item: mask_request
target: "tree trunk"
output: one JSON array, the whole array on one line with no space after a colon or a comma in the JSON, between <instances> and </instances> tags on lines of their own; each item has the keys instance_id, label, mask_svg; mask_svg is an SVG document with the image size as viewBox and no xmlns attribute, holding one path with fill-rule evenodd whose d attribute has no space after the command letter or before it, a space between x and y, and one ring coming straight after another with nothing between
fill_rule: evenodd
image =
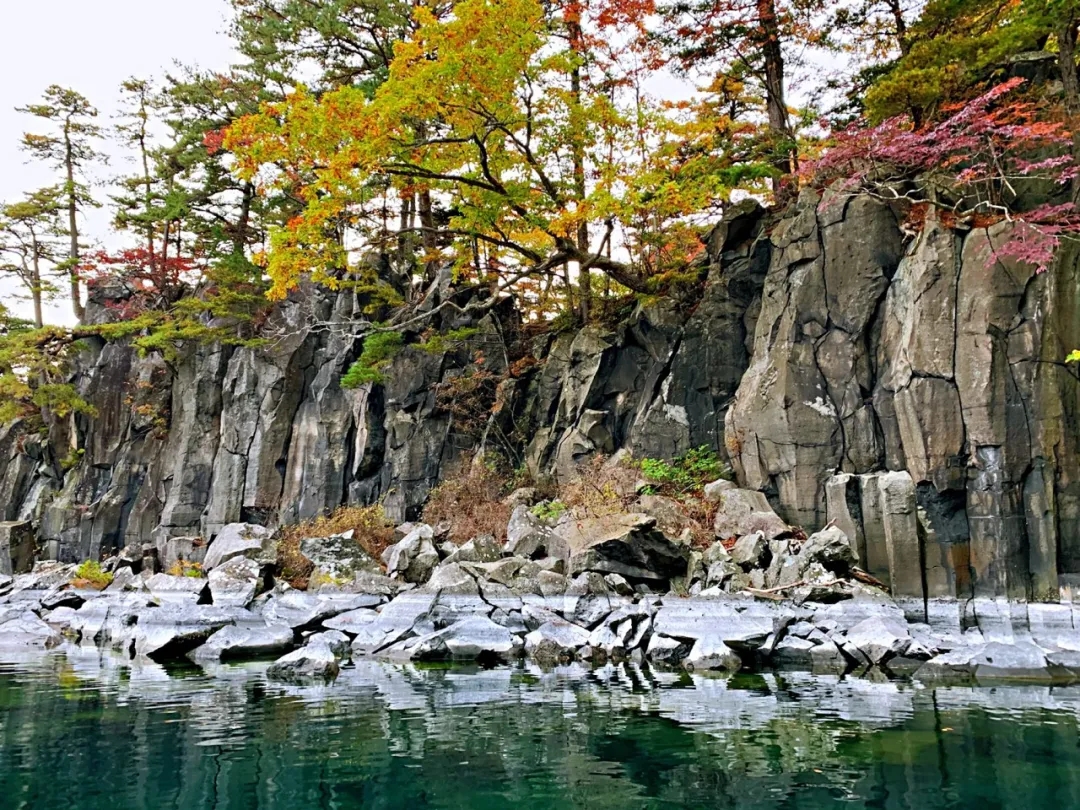
<instances>
[{"instance_id":1,"label":"tree trunk","mask_svg":"<svg viewBox=\"0 0 1080 810\"><path fill-rule=\"evenodd\" d=\"M576 58L575 63L571 71L571 95L574 111L580 116L582 91L581 61L584 57L583 35L579 18L568 13L567 30L570 47ZM572 145L572 155L574 192L579 211L587 195L585 160L584 148L575 135ZM590 271L579 262L579 294L580 318L583 326L588 324L592 300ZM589 249L588 223L583 219L578 224L576 236L578 248L582 253L588 253Z\"/></svg>"},{"instance_id":2,"label":"tree trunk","mask_svg":"<svg viewBox=\"0 0 1080 810\"><path fill-rule=\"evenodd\" d=\"M1062 80L1067 125L1073 132L1072 149L1074 163L1080 164L1080 79L1077 68L1076 55L1078 20L1072 16L1057 30L1059 64ZM1074 177L1071 185L1073 204L1080 204L1080 178Z\"/></svg>"},{"instance_id":3,"label":"tree trunk","mask_svg":"<svg viewBox=\"0 0 1080 810\"><path fill-rule=\"evenodd\" d=\"M41 281L39 253L36 238L33 243L33 248L34 252L32 266L32 297L34 313L35 326L39 329L44 326L43 317L42 292Z\"/></svg>"},{"instance_id":4,"label":"tree trunk","mask_svg":"<svg viewBox=\"0 0 1080 810\"><path fill-rule=\"evenodd\" d=\"M85 309L82 302L80 284L78 276L78 267L80 256L77 217L78 209L75 180L74 155L70 132L70 122L66 122L64 128L65 160L68 219L70 241L69 250L69 269L70 291L74 314L81 323L85 316Z\"/></svg>"},{"instance_id":5,"label":"tree trunk","mask_svg":"<svg viewBox=\"0 0 1080 810\"><path fill-rule=\"evenodd\" d=\"M767 116L775 150L774 166L782 176L774 183L774 192L778 200L789 176L797 170L797 157L793 148L794 137L791 129L785 95L784 78L784 60L781 47L779 24L774 0L756 0L758 21L760 28L760 46L764 62Z\"/></svg>"}]
</instances>

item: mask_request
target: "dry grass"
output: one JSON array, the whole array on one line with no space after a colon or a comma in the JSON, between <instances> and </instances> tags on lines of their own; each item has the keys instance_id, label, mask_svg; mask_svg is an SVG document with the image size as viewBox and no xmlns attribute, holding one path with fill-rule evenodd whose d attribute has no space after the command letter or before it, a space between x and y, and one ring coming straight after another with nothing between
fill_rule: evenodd
<instances>
[{"instance_id":1,"label":"dry grass","mask_svg":"<svg viewBox=\"0 0 1080 810\"><path fill-rule=\"evenodd\" d=\"M505 475L494 465L479 463L464 467L448 477L432 492L424 509L423 520L433 527L443 523L451 527L449 539L459 545L479 535L492 534L500 544L506 540L506 531L512 510L503 500L509 486L509 477Z\"/></svg>"},{"instance_id":2,"label":"dry grass","mask_svg":"<svg viewBox=\"0 0 1080 810\"><path fill-rule=\"evenodd\" d=\"M280 530L277 558L278 574L294 588L306 589L314 566L300 551L300 544L303 539L313 537L324 537L353 530L355 539L363 550L378 561L383 552L393 541L394 526L387 519L381 505L365 507L341 507L328 516L285 527Z\"/></svg>"},{"instance_id":3,"label":"dry grass","mask_svg":"<svg viewBox=\"0 0 1080 810\"><path fill-rule=\"evenodd\" d=\"M637 497L636 484L640 477L640 471L625 463L609 463L605 457L597 455L581 466L578 478L562 487L558 498L568 509L575 519L600 518L627 512Z\"/></svg>"}]
</instances>

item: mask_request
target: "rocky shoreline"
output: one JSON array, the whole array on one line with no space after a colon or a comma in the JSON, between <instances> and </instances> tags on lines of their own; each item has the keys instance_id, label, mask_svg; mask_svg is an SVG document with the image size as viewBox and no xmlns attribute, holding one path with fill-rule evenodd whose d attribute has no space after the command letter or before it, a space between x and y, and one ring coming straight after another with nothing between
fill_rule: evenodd
<instances>
[{"instance_id":1,"label":"rocky shoreline","mask_svg":"<svg viewBox=\"0 0 1080 810\"><path fill-rule=\"evenodd\" d=\"M1042 604L996 600L930 600L914 606L896 602L859 568L848 537L835 526L801 537L769 513L733 509L741 490L722 486L732 502L722 517L756 529L698 551L658 530L656 518L637 513L549 524L524 505L515 508L504 545L482 536L460 546L440 540L440 530L423 524L403 524L381 562L371 558L349 534L303 540L302 551L316 566L306 592L274 579L275 535L261 526L228 525L202 553L205 576L163 574L157 547L129 548L103 564L113 579L102 591L83 587L74 565L39 561L31 573L0 577L0 649L50 649L66 641L118 651L128 658L161 663L192 661L210 671L222 662L273 658L268 677L285 682L330 681L353 659L507 665L523 656L544 666L575 661L590 665L625 662L661 669L730 673L742 670L791 669L937 682L991 682L1007 680L1054 683L1080 680L1080 620L1071 604Z\"/></svg>"}]
</instances>

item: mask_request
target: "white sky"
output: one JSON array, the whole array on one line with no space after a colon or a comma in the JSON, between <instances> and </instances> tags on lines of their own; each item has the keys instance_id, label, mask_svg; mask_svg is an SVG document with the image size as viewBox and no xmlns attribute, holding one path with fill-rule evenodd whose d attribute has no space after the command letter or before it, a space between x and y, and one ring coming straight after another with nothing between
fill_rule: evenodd
<instances>
[{"instance_id":1,"label":"white sky","mask_svg":"<svg viewBox=\"0 0 1080 810\"><path fill-rule=\"evenodd\" d=\"M0 50L0 109L0 200L14 200L27 191L55 182L47 170L26 164L27 156L18 149L21 134L36 125L31 117L14 112L16 107L37 101L47 86L58 84L78 90L99 108L102 125L109 125L118 105L120 83L128 77L151 78L161 75L176 61L213 69L224 68L234 59L225 31L228 5L222 0L1 0L4 43ZM47 320L54 323L71 323L70 305L62 299L48 308ZM101 238L107 230L108 216L104 211L95 213L85 229L88 236ZM15 285L0 285L0 299L23 315L30 313L29 303L13 301ZM104 183L112 175L129 170L123 162L115 161L94 179ZM98 196L104 200L108 189L97 188Z\"/></svg>"}]
</instances>

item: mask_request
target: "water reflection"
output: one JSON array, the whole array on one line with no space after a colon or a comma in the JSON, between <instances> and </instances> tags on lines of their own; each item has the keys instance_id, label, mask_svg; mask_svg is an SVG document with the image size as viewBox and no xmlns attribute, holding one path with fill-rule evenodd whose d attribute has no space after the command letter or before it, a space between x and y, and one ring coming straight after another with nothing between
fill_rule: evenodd
<instances>
[{"instance_id":1,"label":"water reflection","mask_svg":"<svg viewBox=\"0 0 1080 810\"><path fill-rule=\"evenodd\" d=\"M265 664L177 672L149 663L133 664L92 648L67 647L48 655L0 660L0 794L5 808L225 808L653 808L1026 808L1038 805L1080 807L1080 687L922 688L908 684L794 674L765 674L722 679L615 665L593 671L574 665L546 671L530 665L492 670L426 669L359 661L330 686L284 687L264 680Z\"/></svg>"}]
</instances>

